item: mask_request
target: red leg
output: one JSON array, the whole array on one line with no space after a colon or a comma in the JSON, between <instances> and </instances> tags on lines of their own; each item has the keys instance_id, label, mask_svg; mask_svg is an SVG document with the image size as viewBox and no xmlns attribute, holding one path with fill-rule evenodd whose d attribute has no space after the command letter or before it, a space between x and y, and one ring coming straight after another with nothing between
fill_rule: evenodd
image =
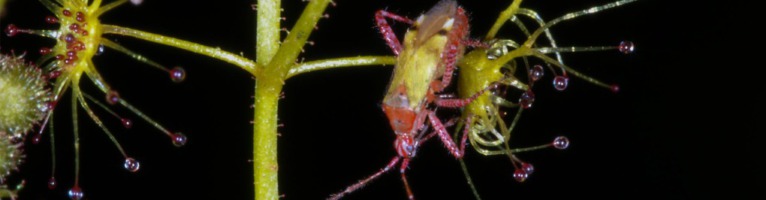
<instances>
[{"instance_id":1,"label":"red leg","mask_svg":"<svg viewBox=\"0 0 766 200\"><path fill-rule=\"evenodd\" d=\"M402 162L400 167L400 171L401 177L405 187L408 197L410 200L414 200L414 196L409 186L405 173L407 168L409 164L409 160L411 159L405 158L404 158Z\"/></svg>"},{"instance_id":2,"label":"red leg","mask_svg":"<svg viewBox=\"0 0 766 200\"><path fill-rule=\"evenodd\" d=\"M477 39L470 38L466 39L465 38L462 42L461 40L461 44L475 48L482 48L486 49L490 48L490 45L479 40Z\"/></svg>"},{"instance_id":3,"label":"red leg","mask_svg":"<svg viewBox=\"0 0 766 200\"><path fill-rule=\"evenodd\" d=\"M426 141L427 141L438 133L437 131L433 131L427 135L419 140L419 142L421 145ZM457 123L457 119L460 119L456 117L451 119L442 125L446 128L447 127L449 127L453 126Z\"/></svg>"},{"instance_id":4,"label":"red leg","mask_svg":"<svg viewBox=\"0 0 766 200\"><path fill-rule=\"evenodd\" d=\"M459 108L464 107L469 104L477 98L488 90L491 89L496 88L498 83L493 83L491 84L480 91L467 98L463 99L447 99L439 98L435 99L434 103L439 107L455 108Z\"/></svg>"},{"instance_id":5,"label":"red leg","mask_svg":"<svg viewBox=\"0 0 766 200\"><path fill-rule=\"evenodd\" d=\"M376 24L384 38L387 44L392 50L397 57L402 49L401 44L395 34L386 20L386 18L392 19L398 21L409 24L415 23L410 19L397 15L393 13L390 13L384 10L380 10L376 12L375 17Z\"/></svg>"},{"instance_id":6,"label":"red leg","mask_svg":"<svg viewBox=\"0 0 766 200\"><path fill-rule=\"evenodd\" d=\"M430 122L432 126L444 145L450 152L453 156L459 159L463 157L467 139L467 131L469 128L468 124L466 124L466 129L465 129L459 148L451 138L445 127L437 117L433 111L427 111L428 113Z\"/></svg>"},{"instance_id":7,"label":"red leg","mask_svg":"<svg viewBox=\"0 0 766 200\"><path fill-rule=\"evenodd\" d=\"M465 14L465 11L459 7L455 15L455 20L453 26L453 30L450 31L449 38L447 45L442 53L444 60L445 71L442 78L441 82L441 86L436 91L440 91L447 87L451 82L452 77L455 67L456 62L463 53L463 47L461 43L468 34L468 20Z\"/></svg>"},{"instance_id":8,"label":"red leg","mask_svg":"<svg viewBox=\"0 0 766 200\"><path fill-rule=\"evenodd\" d=\"M328 199L332 200L336 200L341 198L347 194L359 189L364 186L369 182L375 179L381 175L385 173L391 169L399 162L400 158L399 156L396 156L383 168L376 173L367 178L364 179L348 187L343 191L342 192L331 195ZM405 159L406 162L409 159ZM407 187L407 188L409 192L409 187ZM405 183L406 185L406 180Z\"/></svg>"}]
</instances>

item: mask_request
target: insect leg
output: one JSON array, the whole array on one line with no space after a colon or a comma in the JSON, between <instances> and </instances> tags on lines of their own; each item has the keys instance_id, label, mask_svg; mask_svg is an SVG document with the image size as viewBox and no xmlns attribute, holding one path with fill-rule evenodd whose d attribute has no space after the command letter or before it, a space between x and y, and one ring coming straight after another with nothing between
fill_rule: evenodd
<instances>
[{"instance_id":1,"label":"insect leg","mask_svg":"<svg viewBox=\"0 0 766 200\"><path fill-rule=\"evenodd\" d=\"M398 56L402 49L401 43L400 42L391 28L386 19L387 18L409 24L415 23L412 20L402 16L382 10L376 11L375 18L376 24L380 32L383 36L387 44L392 50L395 55Z\"/></svg>"},{"instance_id":2,"label":"insect leg","mask_svg":"<svg viewBox=\"0 0 766 200\"><path fill-rule=\"evenodd\" d=\"M395 166L399 161L402 158L398 156L395 156L387 165L376 173L348 187L344 190L342 192L331 195L328 199L329 200L336 200L341 198L347 194L359 189L364 186L369 182L375 179L381 175L385 173Z\"/></svg>"},{"instance_id":3,"label":"insect leg","mask_svg":"<svg viewBox=\"0 0 766 200\"><path fill-rule=\"evenodd\" d=\"M400 167L400 171L401 177L405 187L408 197L408 199L413 200L414 200L414 196L411 190L405 174L407 168L409 164L409 160L408 158L404 158L402 162Z\"/></svg>"},{"instance_id":4,"label":"insect leg","mask_svg":"<svg viewBox=\"0 0 766 200\"><path fill-rule=\"evenodd\" d=\"M467 139L469 127L468 123L466 125L463 136L460 143L459 147L457 146L450 136L445 127L437 117L433 111L428 111L428 114L430 122L437 133L437 134L442 141L445 146L450 152L453 156L459 159L463 157Z\"/></svg>"},{"instance_id":5,"label":"insect leg","mask_svg":"<svg viewBox=\"0 0 766 200\"><path fill-rule=\"evenodd\" d=\"M462 8L458 8L457 12L455 15L455 19L453 27L454 30L450 31L449 40L442 54L444 58L444 62L445 70L441 82L441 86L435 91L440 91L447 87L451 82L453 72L455 68L456 62L463 52L463 47L461 43L468 34L468 20L465 14L465 12Z\"/></svg>"},{"instance_id":6,"label":"insect leg","mask_svg":"<svg viewBox=\"0 0 766 200\"><path fill-rule=\"evenodd\" d=\"M485 92L490 89L496 88L498 83L493 83L486 87L480 91L467 98L462 99L456 98L452 99L440 98L435 99L434 103L439 107L456 108L464 107L472 102Z\"/></svg>"}]
</instances>

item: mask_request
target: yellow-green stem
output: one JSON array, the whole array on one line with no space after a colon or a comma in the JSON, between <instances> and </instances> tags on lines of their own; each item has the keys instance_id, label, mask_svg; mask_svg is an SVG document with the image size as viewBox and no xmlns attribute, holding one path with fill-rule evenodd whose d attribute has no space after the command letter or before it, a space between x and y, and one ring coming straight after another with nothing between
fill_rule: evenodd
<instances>
[{"instance_id":1,"label":"yellow-green stem","mask_svg":"<svg viewBox=\"0 0 766 200\"><path fill-rule=\"evenodd\" d=\"M279 28L279 0L258 0L258 22L263 24L257 24L257 48L264 44L268 49L256 51L258 61L262 62L257 74L255 74L256 78L254 113L254 137L253 155L255 190L255 199L262 200L275 200L279 199L278 182L277 144L277 113L279 97L289 70L295 66L295 61L325 9L330 0L313 0L309 2L291 31L282 43L278 44Z\"/></svg>"},{"instance_id":2,"label":"yellow-green stem","mask_svg":"<svg viewBox=\"0 0 766 200\"><path fill-rule=\"evenodd\" d=\"M494 38L496 34L505 22L509 20L512 16L516 14L522 1L523 0L514 0L508 8L502 12L500 14L496 22L495 22L486 36L485 39L490 39Z\"/></svg>"},{"instance_id":3,"label":"yellow-green stem","mask_svg":"<svg viewBox=\"0 0 766 200\"><path fill-rule=\"evenodd\" d=\"M280 24L281 4L280 0L257 0L256 32L256 62L264 65L268 64L279 49L280 35Z\"/></svg>"},{"instance_id":4,"label":"yellow-green stem","mask_svg":"<svg viewBox=\"0 0 766 200\"><path fill-rule=\"evenodd\" d=\"M277 115L279 95L283 86L281 78L264 76L256 80L254 112L254 132L253 155L255 190L255 199L260 200L275 200L279 198L278 183L277 143Z\"/></svg>"}]
</instances>

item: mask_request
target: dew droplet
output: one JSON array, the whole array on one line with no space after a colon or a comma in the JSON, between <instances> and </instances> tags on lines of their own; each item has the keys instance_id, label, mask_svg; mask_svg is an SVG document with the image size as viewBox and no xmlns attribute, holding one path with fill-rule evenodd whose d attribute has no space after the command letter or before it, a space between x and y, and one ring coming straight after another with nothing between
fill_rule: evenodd
<instances>
[{"instance_id":1,"label":"dew droplet","mask_svg":"<svg viewBox=\"0 0 766 200\"><path fill-rule=\"evenodd\" d=\"M68 34L64 37L64 41L67 43L71 43L75 41L75 38L73 34L70 33Z\"/></svg>"},{"instance_id":2,"label":"dew droplet","mask_svg":"<svg viewBox=\"0 0 766 200\"><path fill-rule=\"evenodd\" d=\"M79 22L84 22L85 18L84 14L81 12L77 12L76 17L75 19Z\"/></svg>"},{"instance_id":3,"label":"dew droplet","mask_svg":"<svg viewBox=\"0 0 766 200\"><path fill-rule=\"evenodd\" d=\"M140 163L134 159L130 157L129 157L125 159L124 166L125 169L131 172L135 172L139 170L140 168Z\"/></svg>"},{"instance_id":4,"label":"dew droplet","mask_svg":"<svg viewBox=\"0 0 766 200\"><path fill-rule=\"evenodd\" d=\"M39 52L41 55L45 55L50 53L52 50L50 48L46 47L41 47L43 48L40 48Z\"/></svg>"},{"instance_id":5,"label":"dew droplet","mask_svg":"<svg viewBox=\"0 0 766 200\"><path fill-rule=\"evenodd\" d=\"M528 174L522 169L516 169L513 174L514 179L519 182L523 182L527 179L529 174Z\"/></svg>"},{"instance_id":6,"label":"dew droplet","mask_svg":"<svg viewBox=\"0 0 766 200\"><path fill-rule=\"evenodd\" d=\"M527 109L531 108L534 102L535 98L535 97L534 93L530 90L527 91L523 93L522 94L519 101L519 104L521 104L522 108Z\"/></svg>"},{"instance_id":7,"label":"dew droplet","mask_svg":"<svg viewBox=\"0 0 766 200\"><path fill-rule=\"evenodd\" d=\"M185 70L181 67L175 66L170 72L170 74L172 81L177 83L182 82L185 78L186 74Z\"/></svg>"},{"instance_id":8,"label":"dew droplet","mask_svg":"<svg viewBox=\"0 0 766 200\"><path fill-rule=\"evenodd\" d=\"M112 90L107 93L106 98L107 103L108 103L112 105L116 104L120 101L120 97L118 93L116 91Z\"/></svg>"},{"instance_id":9,"label":"dew droplet","mask_svg":"<svg viewBox=\"0 0 766 200\"><path fill-rule=\"evenodd\" d=\"M535 65L530 72L529 77L532 82L534 82L540 79L544 74L544 70L542 66L540 65Z\"/></svg>"},{"instance_id":10,"label":"dew droplet","mask_svg":"<svg viewBox=\"0 0 766 200\"><path fill-rule=\"evenodd\" d=\"M5 30L5 32L8 37L12 37L18 34L18 28L13 24L9 24Z\"/></svg>"},{"instance_id":11,"label":"dew droplet","mask_svg":"<svg viewBox=\"0 0 766 200\"><path fill-rule=\"evenodd\" d=\"M74 23L70 25L69 28L71 31L75 32L79 32L80 28L79 24L75 23Z\"/></svg>"},{"instance_id":12,"label":"dew droplet","mask_svg":"<svg viewBox=\"0 0 766 200\"><path fill-rule=\"evenodd\" d=\"M50 24L54 24L58 23L58 18L54 17L56 16L52 16L48 15L50 16L46 16L45 21Z\"/></svg>"},{"instance_id":13,"label":"dew droplet","mask_svg":"<svg viewBox=\"0 0 766 200\"><path fill-rule=\"evenodd\" d=\"M629 41L622 41L621 43L620 41L619 48L618 46L619 51L625 54L629 54L633 52L635 47L633 43Z\"/></svg>"},{"instance_id":14,"label":"dew droplet","mask_svg":"<svg viewBox=\"0 0 766 200\"><path fill-rule=\"evenodd\" d=\"M74 44L73 49L76 51L81 51L85 49L85 44L81 41L76 41Z\"/></svg>"},{"instance_id":15,"label":"dew droplet","mask_svg":"<svg viewBox=\"0 0 766 200\"><path fill-rule=\"evenodd\" d=\"M615 93L619 92L620 90L620 86L616 84L612 84L611 86L610 84L610 90Z\"/></svg>"},{"instance_id":16,"label":"dew droplet","mask_svg":"<svg viewBox=\"0 0 766 200\"><path fill-rule=\"evenodd\" d=\"M34 134L32 139L32 143L34 144L38 144L41 140L42 136L42 134Z\"/></svg>"},{"instance_id":17,"label":"dew droplet","mask_svg":"<svg viewBox=\"0 0 766 200\"><path fill-rule=\"evenodd\" d=\"M556 76L553 81L554 88L559 91L562 91L566 89L568 85L568 77L564 76Z\"/></svg>"},{"instance_id":18,"label":"dew droplet","mask_svg":"<svg viewBox=\"0 0 766 200\"><path fill-rule=\"evenodd\" d=\"M61 71L57 70L55 71L51 71L48 76L49 79L54 79L61 75Z\"/></svg>"},{"instance_id":19,"label":"dew droplet","mask_svg":"<svg viewBox=\"0 0 766 200\"><path fill-rule=\"evenodd\" d=\"M51 176L53 177L49 177L51 178L49 179L47 184L49 189L51 190L55 189L57 185L55 177Z\"/></svg>"},{"instance_id":20,"label":"dew droplet","mask_svg":"<svg viewBox=\"0 0 766 200\"><path fill-rule=\"evenodd\" d=\"M532 164L528 163L522 163L522 165L521 169L528 175L532 174L534 171L534 166Z\"/></svg>"},{"instance_id":21,"label":"dew droplet","mask_svg":"<svg viewBox=\"0 0 766 200\"><path fill-rule=\"evenodd\" d=\"M83 198L83 193L81 189L78 185L73 186L68 192L68 195L70 199L75 200L79 200Z\"/></svg>"},{"instance_id":22,"label":"dew droplet","mask_svg":"<svg viewBox=\"0 0 766 200\"><path fill-rule=\"evenodd\" d=\"M180 147L185 145L187 141L187 137L182 133L181 132L177 132L172 135L172 142L176 147Z\"/></svg>"},{"instance_id":23,"label":"dew droplet","mask_svg":"<svg viewBox=\"0 0 766 200\"><path fill-rule=\"evenodd\" d=\"M132 126L133 125L131 120L127 118L122 118L121 121L122 125L127 129L131 128Z\"/></svg>"},{"instance_id":24,"label":"dew droplet","mask_svg":"<svg viewBox=\"0 0 766 200\"><path fill-rule=\"evenodd\" d=\"M47 110L52 110L56 107L57 103L57 101L51 101L49 102L48 102L46 106L47 106ZM59 71L55 71L53 72L57 72L61 73ZM51 73L53 73L52 71Z\"/></svg>"},{"instance_id":25,"label":"dew droplet","mask_svg":"<svg viewBox=\"0 0 766 200\"><path fill-rule=\"evenodd\" d=\"M100 44L99 45L98 47L95 55L99 55L103 54L103 53L105 49L104 45Z\"/></svg>"},{"instance_id":26,"label":"dew droplet","mask_svg":"<svg viewBox=\"0 0 766 200\"><path fill-rule=\"evenodd\" d=\"M569 141L567 137L563 136L559 136L555 138L552 144L555 148L559 149L563 149L561 150L568 148L569 144Z\"/></svg>"}]
</instances>

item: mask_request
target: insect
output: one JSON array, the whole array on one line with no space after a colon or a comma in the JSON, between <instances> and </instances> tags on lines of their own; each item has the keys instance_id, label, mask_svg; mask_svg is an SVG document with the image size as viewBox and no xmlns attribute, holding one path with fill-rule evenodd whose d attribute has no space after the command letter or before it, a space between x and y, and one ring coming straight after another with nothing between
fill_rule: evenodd
<instances>
[{"instance_id":1,"label":"insect","mask_svg":"<svg viewBox=\"0 0 766 200\"><path fill-rule=\"evenodd\" d=\"M448 95L438 95L450 84L455 66L457 62L463 54L465 46L469 28L467 16L463 8L458 6L454 0L442 0L415 21L383 10L378 11L375 16L375 20L380 31L388 45L397 57L397 61L392 78L382 103L382 109L389 120L390 124L396 135L394 145L397 155L381 170L338 193L331 196L330 199L338 199L360 188L376 178L400 164L399 169L408 197L414 199L405 172L411 159L415 156L420 145L434 136L438 136L442 142L452 155L457 158L463 158L467 137L465 133L458 146L445 129L446 125L436 115L434 107L462 107L469 103L477 96L461 99L446 98ZM400 43L385 18L387 18L412 25L404 36L404 43ZM427 121L434 130L430 133L426 134L428 130Z\"/></svg>"}]
</instances>

